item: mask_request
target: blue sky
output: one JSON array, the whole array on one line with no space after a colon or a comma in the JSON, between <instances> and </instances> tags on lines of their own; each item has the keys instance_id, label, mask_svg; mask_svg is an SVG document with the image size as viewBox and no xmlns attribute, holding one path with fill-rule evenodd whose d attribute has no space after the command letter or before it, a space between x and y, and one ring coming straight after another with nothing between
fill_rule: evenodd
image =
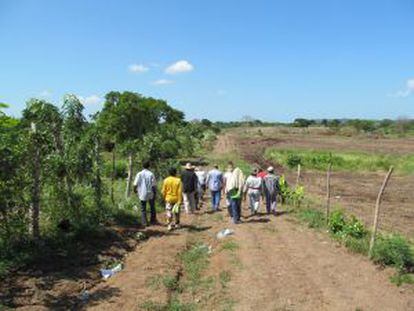
<instances>
[{"instance_id":1,"label":"blue sky","mask_svg":"<svg viewBox=\"0 0 414 311\"><path fill-rule=\"evenodd\" d=\"M0 101L10 104L9 113L19 115L29 97L42 97L59 105L64 93L74 93L81 97L89 114L100 109L103 94L111 90L128 90L165 99L175 107L184 111L188 118L208 118L214 120L239 120L244 114L267 120L289 121L297 117L318 118L383 118L414 117L414 0L338 0L244 1L240 0L202 1L175 1L171 0L131 1L73 0L69 1L41 0L0 0Z\"/></svg>"}]
</instances>

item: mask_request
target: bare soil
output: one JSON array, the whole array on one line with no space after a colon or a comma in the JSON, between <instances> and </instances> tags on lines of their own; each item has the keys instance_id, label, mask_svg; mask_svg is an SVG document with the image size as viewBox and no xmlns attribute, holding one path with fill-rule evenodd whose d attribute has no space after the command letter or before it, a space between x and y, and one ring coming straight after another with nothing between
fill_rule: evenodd
<instances>
[{"instance_id":1,"label":"bare soil","mask_svg":"<svg viewBox=\"0 0 414 311\"><path fill-rule=\"evenodd\" d=\"M377 267L365 257L351 253L328 237L326 233L306 228L291 215L281 209L278 216L259 215L250 217L243 203L243 224L231 225L226 211L211 214L205 208L194 215L184 215L182 219L183 228L169 233L164 226L157 226L146 229L149 239L144 242L137 242L133 237L136 231L121 232L100 250L94 248L92 257L84 257L81 253L78 258L94 258L99 254L104 254L112 250L119 253L116 257L123 261L124 269L107 281L100 281L97 262L88 264L78 262L79 274L70 274L66 265L52 271L40 270L29 276L26 271L16 272L16 279L8 280L10 288L2 283L0 287L2 295L5 290L19 310L142 310L151 303L166 306L175 298L183 304L189 304L200 310L414 310L414 287L405 285L397 287L388 280L394 271ZM200 287L192 293L186 286L188 279L180 254L195 243L201 243L211 247L212 251L200 278ZM216 148L225 153L236 150L253 162L264 161L259 152L247 142L241 143L233 133L220 140ZM381 181L380 175L372 174L352 188L352 199L364 193L369 203L357 202L360 210L369 210L377 188ZM150 284L155 277L172 275L180 286L173 291L164 287L155 288ZM335 173L333 182L336 194L346 197L350 195L346 183L339 182L355 178ZM304 174L305 183L316 183L309 191L316 192L321 186L315 176ZM234 235L218 240L215 235L223 228L234 229ZM396 200L401 203L401 199L390 191L384 203L384 208ZM90 296L83 303L79 296L86 285ZM45 287L42 282L50 279L52 283ZM395 221L401 217L396 214L391 217ZM395 189L406 192L399 184Z\"/></svg>"},{"instance_id":2,"label":"bare soil","mask_svg":"<svg viewBox=\"0 0 414 311\"><path fill-rule=\"evenodd\" d=\"M256 163L264 167L272 164L277 168L278 172L285 175L291 184L296 183L297 173L265 159L263 155L266 148L319 149L324 149L346 151L358 151L388 154L414 154L414 140L405 138L382 138L370 139L366 137L355 137L351 138L330 136L302 132L285 134L281 133L276 134L269 129L263 129L263 136L254 135L257 130L247 130L247 134L239 129L228 134L236 141L239 148L239 153L247 162ZM366 225L371 226L376 198L386 172L333 172L331 176L332 194L332 203L362 219ZM387 232L396 232L401 233L414 240L414 191L412 191L414 183L414 175L405 175L394 173L391 178L383 198L380 223L380 230ZM305 187L307 193L320 199L323 206L326 195L326 173L302 169L301 182Z\"/></svg>"}]
</instances>

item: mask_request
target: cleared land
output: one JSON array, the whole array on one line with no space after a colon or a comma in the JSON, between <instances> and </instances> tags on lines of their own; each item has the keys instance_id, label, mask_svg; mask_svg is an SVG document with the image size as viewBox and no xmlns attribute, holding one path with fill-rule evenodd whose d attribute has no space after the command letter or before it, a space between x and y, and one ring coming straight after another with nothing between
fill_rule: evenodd
<instances>
[{"instance_id":1,"label":"cleared land","mask_svg":"<svg viewBox=\"0 0 414 311\"><path fill-rule=\"evenodd\" d=\"M391 269L380 269L365 257L351 253L324 233L308 228L285 210L277 216L258 215L250 218L244 204L243 209L243 225L231 225L225 211L213 214L204 209L194 215L182 217L183 229L167 233L165 226L158 226L144 230L150 239L138 243L135 240L120 259L124 262L124 269L107 281L88 285L89 296L83 303L80 297L87 273L92 273L96 276L97 271L95 266L83 269L84 280L80 275L60 274L59 281L51 279L50 285L43 285L54 274L26 277L26 283L14 284L20 287L21 310L47 310L51 308L95 310L402 310L414 310L414 291L411 285L394 286L389 279L395 272ZM263 165L271 163L263 159L263 148L276 138L247 138L239 133L230 132L220 136L214 154L217 160L230 159L232 154L242 155L252 163L261 161ZM360 209L372 210L372 203L383 175L370 173L363 176L371 178L372 193L364 204L358 204ZM234 235L220 240L216 239L216 233L224 228L234 229ZM370 193L370 187L353 185L353 196ZM389 191L383 209L395 200L401 201L400 197ZM339 175L335 173L334 185L337 194ZM312 186L308 192L319 189L323 184ZM312 183L310 177L305 172L305 183ZM291 180L295 175L286 171ZM126 235L136 235L134 230ZM347 186L343 191L350 191Z\"/></svg>"},{"instance_id":2,"label":"cleared land","mask_svg":"<svg viewBox=\"0 0 414 311\"><path fill-rule=\"evenodd\" d=\"M332 135L328 132L316 129L312 130L276 128L253 129L238 129L228 132L226 140L234 141L243 157L252 163L256 162L263 165L276 164L280 172L284 173L292 184L296 181L296 172L265 158L265 149L272 148L278 150L327 150L340 153L349 152L362 152L370 154L409 156L414 154L414 138L369 138L365 136L347 137ZM376 198L386 171L367 172L354 171L334 171L331 178L332 186L332 203L354 214L369 226L372 224L372 216ZM396 172L391 179L383 199L383 207L381 211L380 229L384 231L402 233L414 240L414 191L412 191L414 183L414 174L405 174ZM326 172L310 170L303 166L301 179L307 193L315 196L323 201L326 194Z\"/></svg>"}]
</instances>

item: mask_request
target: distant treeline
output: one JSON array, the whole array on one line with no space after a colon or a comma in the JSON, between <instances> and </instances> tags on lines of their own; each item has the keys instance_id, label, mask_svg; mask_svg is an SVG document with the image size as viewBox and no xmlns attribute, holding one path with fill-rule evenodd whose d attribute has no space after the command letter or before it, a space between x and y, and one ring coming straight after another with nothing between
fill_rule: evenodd
<instances>
[{"instance_id":1,"label":"distant treeline","mask_svg":"<svg viewBox=\"0 0 414 311\"><path fill-rule=\"evenodd\" d=\"M297 118L292 122L288 123L276 122L267 122L255 119L245 117L240 121L220 122L215 122L214 125L219 128L225 128L246 126L255 127L265 127L282 126L303 128L314 127L325 127L337 132L342 129L349 128L354 130L357 132L389 134L414 134L414 119L402 118L394 120L390 119L375 120L357 119L315 119Z\"/></svg>"}]
</instances>

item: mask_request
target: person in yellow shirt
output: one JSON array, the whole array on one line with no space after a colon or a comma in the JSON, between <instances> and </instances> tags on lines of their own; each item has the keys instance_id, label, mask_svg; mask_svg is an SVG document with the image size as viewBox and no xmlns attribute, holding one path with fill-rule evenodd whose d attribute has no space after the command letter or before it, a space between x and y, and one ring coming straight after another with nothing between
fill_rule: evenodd
<instances>
[{"instance_id":1,"label":"person in yellow shirt","mask_svg":"<svg viewBox=\"0 0 414 311\"><path fill-rule=\"evenodd\" d=\"M169 231L175 228L179 228L180 220L180 206L182 202L182 183L180 178L176 177L177 173L176 168L169 168L169 177L165 178L163 182L162 189L162 195L166 205L166 213L168 228ZM175 223L173 224L172 222L174 217Z\"/></svg>"}]
</instances>

